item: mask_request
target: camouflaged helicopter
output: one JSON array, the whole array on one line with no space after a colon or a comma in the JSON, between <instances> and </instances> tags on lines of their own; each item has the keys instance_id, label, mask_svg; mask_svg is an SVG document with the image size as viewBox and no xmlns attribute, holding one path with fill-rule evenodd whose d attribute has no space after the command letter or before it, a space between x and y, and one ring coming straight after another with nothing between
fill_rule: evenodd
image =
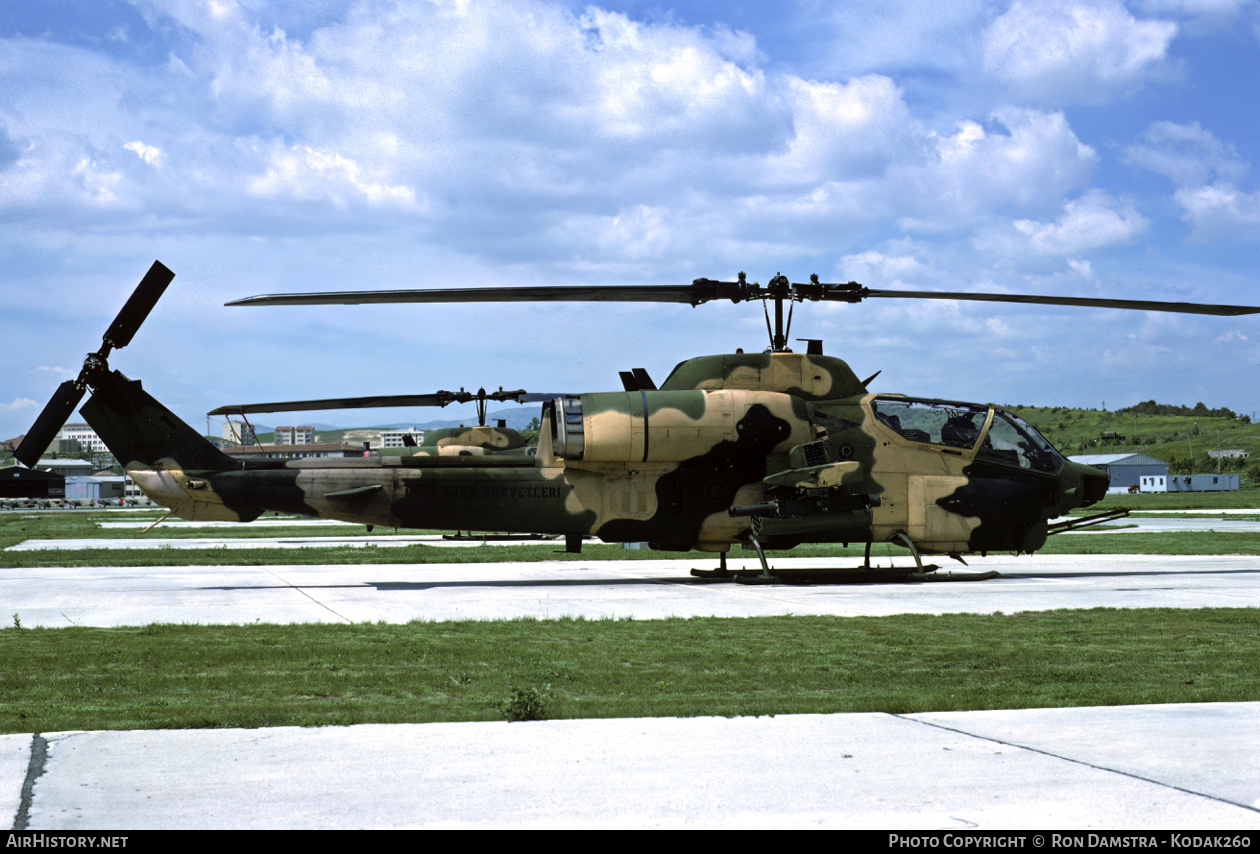
<instances>
[{"instance_id":1,"label":"camouflaged helicopter","mask_svg":"<svg viewBox=\"0 0 1260 854\"><path fill-rule=\"evenodd\" d=\"M1025 295L875 290L856 283L794 283L779 274L767 283L698 279L686 286L568 286L349 292L259 296L227 305L298 305L536 301L634 301L698 305L715 300L763 301L771 344L766 352L702 356L681 362L658 388L644 369L621 373L621 391L555 395L544 401L536 454L428 455L322 460L231 460L131 380L107 365L110 350L125 347L175 275L156 261L74 380L63 382L14 455L27 466L37 460L90 387L93 393L81 413L146 494L181 518L249 522L267 510L391 527L460 530L480 528L564 536L571 552L589 535L608 542L646 542L654 549L720 554L716 575L726 575L726 553L734 546L751 546L759 555L763 579L774 578L764 553L807 543L865 543L868 557L858 574L871 574L870 545L883 542L906 547L915 565L883 570L925 579L938 567L921 562L924 554L965 555L994 551L1035 552L1053 532L1097 521L1108 513L1051 526L1051 519L1101 501L1109 485L1105 472L1069 461L1029 424L1000 406L872 393L843 360L822 354L819 341L800 354L787 348L793 305L805 301L859 302L871 298L937 299L1116 308L1229 316L1260 313L1257 307Z\"/></svg>"}]
</instances>

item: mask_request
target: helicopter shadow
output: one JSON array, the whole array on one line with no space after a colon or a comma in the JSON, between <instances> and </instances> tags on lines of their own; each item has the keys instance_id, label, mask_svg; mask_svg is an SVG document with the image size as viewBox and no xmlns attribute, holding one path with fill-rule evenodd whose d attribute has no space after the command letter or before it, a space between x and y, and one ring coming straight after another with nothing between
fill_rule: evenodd
<instances>
[{"instance_id":1,"label":"helicopter shadow","mask_svg":"<svg viewBox=\"0 0 1260 854\"><path fill-rule=\"evenodd\" d=\"M869 575L848 569L802 571L789 569L770 581L759 581L760 585L836 587L909 586L967 581L1026 581L1037 580L1170 578L1183 576L1216 577L1260 575L1260 566L1253 568L1118 571L1112 570L1034 571L1002 572L991 577L963 579L946 576L915 578L905 574ZM733 575L726 577L663 576L631 578L608 578L480 579L429 581L369 581L353 583L310 584L237 585L205 586L203 590L236 591L278 589L354 589L373 588L378 592L391 592L482 588L507 590L519 588L583 588L674 585L679 586L706 586L738 583ZM756 580L753 573L742 571L745 576L744 585Z\"/></svg>"},{"instance_id":2,"label":"helicopter shadow","mask_svg":"<svg viewBox=\"0 0 1260 854\"><path fill-rule=\"evenodd\" d=\"M320 590L373 588L378 592L392 592L480 588L504 590L534 588L594 588L614 586L660 586L665 585L702 587L737 583L734 578L700 578L689 576L581 579L534 579L423 581L372 581L348 584L294 584L206 586L198 589L219 591L298 590ZM925 584L924 579L910 579L903 576L888 576L875 578L863 577L827 578L776 578L766 583L776 586L820 586L824 587Z\"/></svg>"},{"instance_id":3,"label":"helicopter shadow","mask_svg":"<svg viewBox=\"0 0 1260 854\"><path fill-rule=\"evenodd\" d=\"M289 584L209 586L198 588L204 590L231 591L267 590L271 589L286 590L357 589L373 588L379 592L457 588L495 588L508 589L516 587L592 587L616 585L652 585L695 582L701 579L678 578L602 579L542 579L442 581L424 582L386 581L372 581L342 584Z\"/></svg>"}]
</instances>

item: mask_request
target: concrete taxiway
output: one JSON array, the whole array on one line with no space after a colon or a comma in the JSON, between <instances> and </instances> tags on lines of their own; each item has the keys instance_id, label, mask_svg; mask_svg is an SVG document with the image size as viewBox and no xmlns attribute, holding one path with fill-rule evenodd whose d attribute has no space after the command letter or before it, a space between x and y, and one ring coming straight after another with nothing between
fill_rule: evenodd
<instances>
[{"instance_id":1,"label":"concrete taxiway","mask_svg":"<svg viewBox=\"0 0 1260 854\"><path fill-rule=\"evenodd\" d=\"M734 828L797 827L982 830L1005 829L1260 829L1260 704L1245 703L917 714L794 715L771 718L632 719L189 731L79 732L0 736L0 805L19 827L47 830L174 828L645 827Z\"/></svg>"},{"instance_id":2,"label":"concrete taxiway","mask_svg":"<svg viewBox=\"0 0 1260 854\"><path fill-rule=\"evenodd\" d=\"M690 568L713 568L714 559L523 562L519 563L137 567L13 568L0 573L0 602L26 626L109 626L169 623L344 622L572 617L650 619L683 616L746 617L791 614L878 616L901 613L984 613L1095 607L1260 607L1260 558L1252 556L1194 556L1037 555L983 558L967 569L952 563L940 576L982 569L1001 573L993 580L909 582L892 579L855 584L748 585L691 577ZM835 566L840 560L775 558L771 565L785 570ZM756 569L755 557L730 560L731 569Z\"/></svg>"},{"instance_id":3,"label":"concrete taxiway","mask_svg":"<svg viewBox=\"0 0 1260 854\"><path fill-rule=\"evenodd\" d=\"M870 827L895 829L1120 828L1260 829L1260 703L945 713L562 721L223 730L43 733L0 736L0 822L26 829L476 827ZM709 559L337 566L23 568L0 571L0 602L26 626L129 625L150 623L351 622L581 616L586 618L788 614L884 615L897 613L1004 612L1080 607L1260 607L1260 557L1038 556L976 560L970 570L997 570L1001 577L989 581L748 586L693 578L688 569L715 565ZM837 559L773 559L781 569L836 565ZM731 561L732 568L754 567L752 556Z\"/></svg>"}]
</instances>

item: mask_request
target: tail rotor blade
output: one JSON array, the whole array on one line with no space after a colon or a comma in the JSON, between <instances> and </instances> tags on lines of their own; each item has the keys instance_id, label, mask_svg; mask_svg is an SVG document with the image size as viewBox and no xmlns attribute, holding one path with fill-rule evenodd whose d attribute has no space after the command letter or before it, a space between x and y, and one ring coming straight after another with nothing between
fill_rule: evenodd
<instances>
[{"instance_id":1,"label":"tail rotor blade","mask_svg":"<svg viewBox=\"0 0 1260 854\"><path fill-rule=\"evenodd\" d=\"M135 333L147 317L173 279L175 274L159 261L155 261L103 336L104 340L116 348L122 348L128 345Z\"/></svg>"},{"instance_id":2,"label":"tail rotor blade","mask_svg":"<svg viewBox=\"0 0 1260 854\"><path fill-rule=\"evenodd\" d=\"M80 402L85 394L85 388L80 386L74 381L65 381L60 386L52 398L43 410L14 453L15 458L29 468L37 463Z\"/></svg>"}]
</instances>

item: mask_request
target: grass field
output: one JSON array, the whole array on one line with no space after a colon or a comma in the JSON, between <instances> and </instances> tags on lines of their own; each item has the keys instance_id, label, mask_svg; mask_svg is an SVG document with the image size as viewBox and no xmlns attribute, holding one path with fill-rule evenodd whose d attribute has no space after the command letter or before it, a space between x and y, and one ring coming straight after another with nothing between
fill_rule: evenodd
<instances>
[{"instance_id":1,"label":"grass field","mask_svg":"<svg viewBox=\"0 0 1260 854\"><path fill-rule=\"evenodd\" d=\"M375 722L431 722L536 717L569 718L915 711L1260 700L1260 615L1251 609L1063 611L1006 616L784 617L634 621L533 620L335 626L171 626L0 630L6 665L0 673L0 732L191 727L319 726Z\"/></svg>"},{"instance_id":2,"label":"grass field","mask_svg":"<svg viewBox=\"0 0 1260 854\"><path fill-rule=\"evenodd\" d=\"M858 711L899 712L1086 705L1260 700L1260 610L1098 610L995 615L902 616L878 618L790 617L632 621L528 620L405 624L210 626L155 625L125 628L23 628L18 614L0 632L0 732L189 727L311 726L356 723L642 716L747 715ZM144 565L382 563L574 559L552 544L517 547L185 550L0 552L0 572L30 566ZM1066 553L1260 554L1260 534L1068 534L1050 538L1046 551ZM27 538L134 537L137 531L98 528L99 519L157 518L156 513L0 513L0 549ZM364 529L343 526L254 529L232 529L241 536L354 535ZM587 544L580 559L670 558L666 553ZM1209 498L1231 507L1260 507L1260 489ZM861 555L861 547L807 546L782 555ZM158 528L156 536L205 536L207 530ZM1160 509L1159 500L1183 496L1134 496L1144 509ZM693 552L677 556L701 563L713 558Z\"/></svg>"}]
</instances>

